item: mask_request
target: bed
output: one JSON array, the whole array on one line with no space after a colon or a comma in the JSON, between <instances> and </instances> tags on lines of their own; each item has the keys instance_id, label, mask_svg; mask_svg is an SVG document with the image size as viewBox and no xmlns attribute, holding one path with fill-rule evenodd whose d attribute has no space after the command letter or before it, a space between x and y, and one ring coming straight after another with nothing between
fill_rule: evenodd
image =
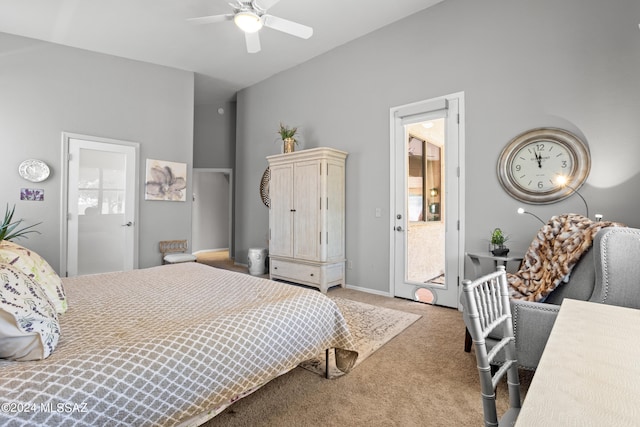
<instances>
[{"instance_id":1,"label":"bed","mask_svg":"<svg viewBox=\"0 0 640 427\"><path fill-rule=\"evenodd\" d=\"M342 315L334 302L320 292L194 263L183 263L124 272L91 275L62 279L68 305L66 313L59 315L60 338L54 351L44 360L22 362L0 360L0 426L60 425L73 426L119 425L154 426L197 425L214 416L231 403L327 349L335 349L336 363L341 370L349 371L357 357L352 338Z\"/></svg>"}]
</instances>

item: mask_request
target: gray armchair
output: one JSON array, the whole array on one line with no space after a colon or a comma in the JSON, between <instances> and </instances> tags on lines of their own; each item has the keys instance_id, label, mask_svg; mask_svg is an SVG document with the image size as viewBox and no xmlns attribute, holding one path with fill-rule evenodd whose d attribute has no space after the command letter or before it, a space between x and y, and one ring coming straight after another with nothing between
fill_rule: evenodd
<instances>
[{"instance_id":1,"label":"gray armchair","mask_svg":"<svg viewBox=\"0 0 640 427\"><path fill-rule=\"evenodd\" d=\"M640 229L617 227L603 228L597 233L592 249L584 254L574 268L569 281L552 292L543 303L515 300L511 301L517 356L521 367L527 369L536 369L563 299L568 298L640 309Z\"/></svg>"}]
</instances>

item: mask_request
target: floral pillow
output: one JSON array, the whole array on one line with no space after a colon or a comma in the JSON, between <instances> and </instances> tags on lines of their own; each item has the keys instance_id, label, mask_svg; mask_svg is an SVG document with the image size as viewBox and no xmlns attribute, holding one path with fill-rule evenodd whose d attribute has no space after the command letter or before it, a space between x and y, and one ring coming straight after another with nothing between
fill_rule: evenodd
<instances>
[{"instance_id":1,"label":"floral pillow","mask_svg":"<svg viewBox=\"0 0 640 427\"><path fill-rule=\"evenodd\" d=\"M49 357L57 345L60 335L60 330L56 310L44 291L35 281L20 270L9 264L0 264L0 358L21 361L39 360Z\"/></svg>"},{"instance_id":2,"label":"floral pillow","mask_svg":"<svg viewBox=\"0 0 640 427\"><path fill-rule=\"evenodd\" d=\"M0 242L0 263L5 263L10 264L19 269L41 286L59 314L66 312L67 308L67 302L61 279L49 264L38 254L13 242L4 240Z\"/></svg>"}]
</instances>

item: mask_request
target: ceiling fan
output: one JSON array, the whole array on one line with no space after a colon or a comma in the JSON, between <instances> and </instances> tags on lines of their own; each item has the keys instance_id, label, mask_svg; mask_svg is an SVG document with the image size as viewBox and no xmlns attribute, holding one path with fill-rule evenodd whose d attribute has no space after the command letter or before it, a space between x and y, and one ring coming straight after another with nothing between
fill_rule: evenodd
<instances>
[{"instance_id":1,"label":"ceiling fan","mask_svg":"<svg viewBox=\"0 0 640 427\"><path fill-rule=\"evenodd\" d=\"M258 0L246 1L236 0L228 4L233 8L233 13L194 18L188 19L189 22L196 24L205 24L214 23L232 20L245 34L246 45L248 53L258 53L261 49L259 35L259 31L263 26L277 30L300 38L307 39L313 35L313 28L301 24L268 14L266 11L280 0Z\"/></svg>"}]
</instances>

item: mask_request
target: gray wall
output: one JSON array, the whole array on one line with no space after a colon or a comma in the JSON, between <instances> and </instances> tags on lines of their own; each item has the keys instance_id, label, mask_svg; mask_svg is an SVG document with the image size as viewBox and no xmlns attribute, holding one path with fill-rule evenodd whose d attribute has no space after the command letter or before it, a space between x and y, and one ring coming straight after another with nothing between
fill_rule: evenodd
<instances>
[{"instance_id":1,"label":"gray wall","mask_svg":"<svg viewBox=\"0 0 640 427\"><path fill-rule=\"evenodd\" d=\"M516 208L523 206L544 218L567 212L585 213L583 203L575 196L559 203L541 206L526 206L505 194L496 178L496 164L500 151L516 134L532 128L544 126L564 128L580 135L589 145L592 156L592 171L581 192L590 203L591 213L602 213L607 218L640 228L638 189L640 185L640 121L640 34L638 30L640 3L636 0L563 0L528 0L517 2L502 0L448 0L240 92L237 101L236 194L236 256L245 260L248 247L264 246L268 228L268 210L262 206L257 190L266 163L265 156L279 152L273 140L279 122L301 126L304 148L330 146L350 152L347 162L347 258L353 261L353 269L347 271L347 283L381 292L389 291L389 192L389 108L464 90L466 106L466 213L466 250L486 250L490 231L499 225L510 237L512 250L523 253L540 224L532 217L516 215ZM382 218L374 218L375 207L382 207Z\"/></svg>"},{"instance_id":2,"label":"gray wall","mask_svg":"<svg viewBox=\"0 0 640 427\"><path fill-rule=\"evenodd\" d=\"M38 229L41 233L19 241L42 255L57 271L59 266L61 167L61 135L63 131L136 142L140 143L141 200L139 206L140 229L139 266L159 265L158 240L188 238L191 230L191 200L184 202L144 201L143 193L145 158L187 163L190 183L193 148L193 73L100 54L0 33L0 142L4 167L1 173L0 210L7 203L16 205L16 218L23 218L26 225L42 221ZM27 158L43 159L52 169L51 178L37 185L24 180L18 175L18 165ZM25 187L45 189L45 202L28 202L19 200L20 189Z\"/></svg>"},{"instance_id":3,"label":"gray wall","mask_svg":"<svg viewBox=\"0 0 640 427\"><path fill-rule=\"evenodd\" d=\"M194 112L194 156L193 160L195 168L233 168L235 161L235 130L236 102L221 101L217 104L210 104L196 105ZM224 109L224 114L219 114L218 108Z\"/></svg>"}]
</instances>

